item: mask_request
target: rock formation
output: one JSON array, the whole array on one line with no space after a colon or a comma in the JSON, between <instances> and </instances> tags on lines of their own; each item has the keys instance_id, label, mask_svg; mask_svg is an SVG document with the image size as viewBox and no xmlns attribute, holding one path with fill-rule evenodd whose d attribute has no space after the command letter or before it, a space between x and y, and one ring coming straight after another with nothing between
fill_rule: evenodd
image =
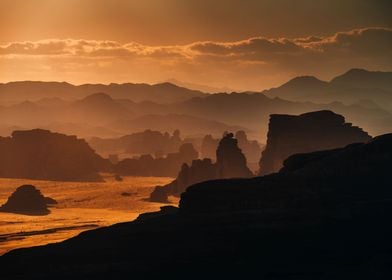
<instances>
[{"instance_id":1,"label":"rock formation","mask_svg":"<svg viewBox=\"0 0 392 280\"><path fill-rule=\"evenodd\" d=\"M181 139L181 134L179 130L175 130L171 136L168 132L164 133L147 129L146 131L134 133L117 138L104 139L95 137L89 140L89 143L93 149L97 151L100 155L106 156L112 154L124 154L135 155L152 154L160 153L164 156L170 153L174 153L178 151L181 145L185 143L183 139Z\"/></svg>"},{"instance_id":2,"label":"rock formation","mask_svg":"<svg viewBox=\"0 0 392 280\"><path fill-rule=\"evenodd\" d=\"M0 177L23 178L50 180L73 181L94 181L101 180L98 172L109 168L110 163L95 153L83 139L79 139L75 136L70 136L39 129L24 131L13 131L12 137L0 138Z\"/></svg>"},{"instance_id":3,"label":"rock formation","mask_svg":"<svg viewBox=\"0 0 392 280\"><path fill-rule=\"evenodd\" d=\"M168 203L168 195L174 195L179 196L188 186L204 181L215 179L217 175L216 169L216 165L212 163L210 159L204 159L202 160L193 160L191 165L183 164L181 169L176 179L170 183L164 186L157 186L154 190L150 195L150 201L155 202Z\"/></svg>"},{"instance_id":4,"label":"rock formation","mask_svg":"<svg viewBox=\"0 0 392 280\"><path fill-rule=\"evenodd\" d=\"M158 212L142 215L134 222L123 223L83 233L64 242L20 250L14 250L0 257L0 268L4 279L30 279L37 274L40 280L53 279L121 279L125 274L146 279L156 279L168 274L173 278L202 278L206 275L218 278L251 278L266 279L391 279L392 239L392 228L389 222L392 215L391 167L392 163L392 134L377 137L365 144L356 144L333 150L292 156L286 161L284 169L278 173L255 178L215 180L191 186L182 194L179 209L171 207L162 209ZM42 269L43 262L48 269Z\"/></svg>"},{"instance_id":5,"label":"rock formation","mask_svg":"<svg viewBox=\"0 0 392 280\"><path fill-rule=\"evenodd\" d=\"M50 213L47 205L58 204L55 200L49 197L44 197L41 193L35 186L31 185L23 185L18 187L14 193L10 196L5 204L0 207L0 212L6 212L22 214L29 215L45 215Z\"/></svg>"},{"instance_id":6,"label":"rock formation","mask_svg":"<svg viewBox=\"0 0 392 280\"><path fill-rule=\"evenodd\" d=\"M357 215L358 211L362 211L361 207L376 206L392 199L390 167L392 163L392 134L387 134L373 139L365 143L352 144L342 148L303 154L297 154L290 157L284 162L284 166L279 173L247 179L219 180L211 181L190 186L181 196L180 210L184 213L208 213L246 211L252 212L259 211L258 215L268 218L279 216L288 218L315 219L345 215Z\"/></svg>"},{"instance_id":7,"label":"rock formation","mask_svg":"<svg viewBox=\"0 0 392 280\"><path fill-rule=\"evenodd\" d=\"M252 172L248 169L245 157L237 145L237 140L234 138L232 133L227 133L219 143L216 153L217 162L214 164L211 159L193 160L191 165L183 164L181 169L176 179L172 182L164 186L157 186L151 194L150 197L150 201L166 203L169 195L173 195L178 196L185 191L188 186L201 182L214 179L231 178L244 178L253 176Z\"/></svg>"},{"instance_id":8,"label":"rock formation","mask_svg":"<svg viewBox=\"0 0 392 280\"><path fill-rule=\"evenodd\" d=\"M249 163L258 163L262 150L261 146L258 141L254 140L249 140L246 133L241 130L236 132L235 137L237 139L239 148L240 148L246 157L249 165Z\"/></svg>"},{"instance_id":9,"label":"rock formation","mask_svg":"<svg viewBox=\"0 0 392 280\"><path fill-rule=\"evenodd\" d=\"M124 159L114 166L115 172L120 175L141 176L161 176L174 177L179 171L183 163L190 164L193 160L198 158L198 152L196 151L191 143L186 143L181 145L177 153L170 153L165 157L154 158L149 154L134 158L130 159Z\"/></svg>"},{"instance_id":10,"label":"rock formation","mask_svg":"<svg viewBox=\"0 0 392 280\"><path fill-rule=\"evenodd\" d=\"M349 144L357 142L367 142L372 138L360 128L346 122L343 116L336 114L331 111L317 111L296 116L292 115L280 115L274 114L270 116L268 136L266 148L262 153L260 164L260 175L268 174L279 171L283 166L283 161L293 154L310 152L343 147Z\"/></svg>"},{"instance_id":11,"label":"rock formation","mask_svg":"<svg viewBox=\"0 0 392 280\"><path fill-rule=\"evenodd\" d=\"M245 156L248 162L248 167L250 167L249 165L258 165L259 158L262 151L261 146L256 140L249 140L246 134L243 130L240 130L235 133L235 139L237 139L238 145L242 152ZM203 138L200 149L200 153L202 158L209 158L213 161L216 161L216 150L219 144L220 140L214 138L210 135L207 135Z\"/></svg>"},{"instance_id":12,"label":"rock formation","mask_svg":"<svg viewBox=\"0 0 392 280\"><path fill-rule=\"evenodd\" d=\"M234 138L232 133L228 133L220 142L216 152L216 159L217 157L216 167L217 173L215 177L221 179L225 178L246 177L250 177L254 174L250 171L247 166L247 161L244 155L241 150L238 146L238 141Z\"/></svg>"}]
</instances>

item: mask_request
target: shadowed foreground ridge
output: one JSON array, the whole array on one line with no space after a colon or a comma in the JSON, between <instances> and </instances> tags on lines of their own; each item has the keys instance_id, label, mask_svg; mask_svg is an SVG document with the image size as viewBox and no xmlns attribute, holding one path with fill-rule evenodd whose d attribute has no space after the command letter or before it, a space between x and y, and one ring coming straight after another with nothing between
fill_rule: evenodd
<instances>
[{"instance_id":1,"label":"shadowed foreground ridge","mask_svg":"<svg viewBox=\"0 0 392 280\"><path fill-rule=\"evenodd\" d=\"M179 210L163 208L161 213L151 213L134 222L124 223L83 233L72 239L56 244L33 248L15 250L0 258L1 272L9 279L108 279L114 277L142 275L146 276L198 276L205 275L234 276L255 275L260 279L387 279L391 276L392 253L391 228L389 221L392 213L392 193L390 167L392 163L392 133L375 138L366 144L355 144L339 149L294 156L286 160L284 169L278 173L262 177L243 179L231 179L210 181L189 187L182 196Z\"/></svg>"}]
</instances>

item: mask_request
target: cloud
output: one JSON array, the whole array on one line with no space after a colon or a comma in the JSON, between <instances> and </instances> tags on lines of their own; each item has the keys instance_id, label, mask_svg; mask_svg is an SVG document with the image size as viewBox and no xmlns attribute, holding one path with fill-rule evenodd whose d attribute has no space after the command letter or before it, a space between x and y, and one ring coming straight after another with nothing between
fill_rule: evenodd
<instances>
[{"instance_id":1,"label":"cloud","mask_svg":"<svg viewBox=\"0 0 392 280\"><path fill-rule=\"evenodd\" d=\"M256 37L234 42L216 42L212 41L196 42L185 45L149 46L133 42L121 43L114 41L96 40L50 39L37 41L11 42L0 46L0 63L4 62L1 69L9 70L8 79L31 79L32 67L36 64L36 73L33 78L50 75L51 79L77 81L91 81L95 77L97 82L104 77L109 81L132 81L136 80L146 82L175 78L196 83L204 83L214 86L224 86L253 90L276 85L296 75L313 74L325 79L353 67L359 67L383 70L392 70L392 28L362 28L323 37L317 36L310 36L303 38L274 38ZM28 71L24 71L26 62L30 63ZM7 69L14 62L13 66Z\"/></svg>"}]
</instances>

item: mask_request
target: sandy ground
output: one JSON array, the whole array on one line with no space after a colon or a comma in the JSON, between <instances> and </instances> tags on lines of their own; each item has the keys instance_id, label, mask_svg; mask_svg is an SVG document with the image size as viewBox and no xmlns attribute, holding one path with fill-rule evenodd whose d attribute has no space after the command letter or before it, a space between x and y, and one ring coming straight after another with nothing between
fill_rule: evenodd
<instances>
[{"instance_id":1,"label":"sandy ground","mask_svg":"<svg viewBox=\"0 0 392 280\"><path fill-rule=\"evenodd\" d=\"M169 183L173 178L151 177L124 177L122 182L115 181L111 175L104 175L105 182L101 183L40 181L24 179L8 179L0 178L0 205L2 205L16 188L24 184L31 184L37 187L46 196L53 198L58 201L57 205L51 208L51 214L44 216L30 216L0 212L0 255L10 250L17 248L28 247L58 242L76 235L82 231L121 222L133 220L141 213L159 210L163 204L147 202L146 200L154 186ZM178 205L178 198L171 198L172 205Z\"/></svg>"}]
</instances>

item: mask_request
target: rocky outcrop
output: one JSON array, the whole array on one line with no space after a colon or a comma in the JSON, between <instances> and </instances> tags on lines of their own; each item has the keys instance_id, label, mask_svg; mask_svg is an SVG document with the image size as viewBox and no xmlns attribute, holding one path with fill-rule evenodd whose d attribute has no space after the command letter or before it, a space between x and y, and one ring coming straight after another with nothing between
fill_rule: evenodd
<instances>
[{"instance_id":1,"label":"rocky outcrop","mask_svg":"<svg viewBox=\"0 0 392 280\"><path fill-rule=\"evenodd\" d=\"M215 179L217 175L216 165L212 163L210 159L205 159L201 160L194 160L190 166L184 163L176 179L170 183L164 186L157 186L154 190L150 195L150 201L154 202L167 203L168 201L168 196L171 195L179 196L189 186L201 182L213 179Z\"/></svg>"},{"instance_id":2,"label":"rocky outcrop","mask_svg":"<svg viewBox=\"0 0 392 280\"><path fill-rule=\"evenodd\" d=\"M261 145L255 140L249 140L246 133L242 130L240 130L235 133L235 138L237 141L238 146L246 157L248 165L258 165L258 161L259 161L262 150ZM216 151L220 141L221 140L213 138L211 135L206 135L203 139L201 144L200 153L202 158L209 158L213 161L216 161Z\"/></svg>"},{"instance_id":3,"label":"rocky outcrop","mask_svg":"<svg viewBox=\"0 0 392 280\"><path fill-rule=\"evenodd\" d=\"M35 186L31 185L23 185L18 187L14 193L10 196L5 204L0 207L0 212L7 212L20 214L31 215L45 215L51 213L47 206L50 205L57 204L56 200L49 197L44 197L41 193Z\"/></svg>"},{"instance_id":4,"label":"rocky outcrop","mask_svg":"<svg viewBox=\"0 0 392 280\"><path fill-rule=\"evenodd\" d=\"M237 142L232 133L227 133L219 143L216 153L217 163L212 163L211 159L193 160L191 165L183 164L181 169L176 179L167 185L163 186L157 186L151 194L150 197L150 201L156 202L167 203L169 195L173 195L178 196L185 191L188 186L201 182L209 180L227 178L240 178L253 176L252 172L248 169L246 159L244 155L239 148Z\"/></svg>"},{"instance_id":5,"label":"rocky outcrop","mask_svg":"<svg viewBox=\"0 0 392 280\"><path fill-rule=\"evenodd\" d=\"M260 175L270 174L279 171L283 166L283 161L290 156L294 154L311 152L342 147L352 143L360 142L360 143L369 141L372 138L360 128L346 122L343 116L336 114L331 111L317 111L296 116L292 115L280 115L274 114L270 116L269 128L266 148L262 153L260 164Z\"/></svg>"},{"instance_id":6,"label":"rocky outcrop","mask_svg":"<svg viewBox=\"0 0 392 280\"><path fill-rule=\"evenodd\" d=\"M0 177L23 178L49 180L72 181L96 181L101 180L98 172L109 168L110 163L95 153L83 139L79 139L75 136L70 136L39 129L24 131L14 131L11 137L4 138L0 137Z\"/></svg>"},{"instance_id":7,"label":"rocky outcrop","mask_svg":"<svg viewBox=\"0 0 392 280\"><path fill-rule=\"evenodd\" d=\"M290 219L294 218L307 220L329 218L341 218L345 215L349 217L357 215L370 205L376 206L392 200L392 196L390 167L392 163L392 133L374 138L366 143L353 144L338 149L293 155L284 162L284 166L279 173L249 179L221 180L210 181L191 186L181 195L180 209L182 213L193 214L207 213L210 215L218 213L232 213L240 211L248 211L265 218L283 218Z\"/></svg>"},{"instance_id":8,"label":"rocky outcrop","mask_svg":"<svg viewBox=\"0 0 392 280\"><path fill-rule=\"evenodd\" d=\"M201 183L187 188L181 199L180 208L165 208L158 212L142 215L135 222L123 223L83 233L64 242L9 252L0 258L1 275L7 279L29 279L37 274L40 279L116 279L128 275L138 276L143 279L158 278L165 274L175 278L202 278L206 275L220 278L245 278L272 279L391 279L392 239L392 228L389 221L392 216L391 168L392 164L392 134L378 137L365 144L358 144L335 150L293 156L285 162L285 170L259 178L217 180ZM43 262L48 269L42 269Z\"/></svg>"},{"instance_id":9,"label":"rocky outcrop","mask_svg":"<svg viewBox=\"0 0 392 280\"><path fill-rule=\"evenodd\" d=\"M250 171L247 166L247 161L244 155L241 150L238 146L238 141L234 137L232 133L228 133L220 142L217 149L216 154L217 161L216 162L216 169L217 171L216 178L222 179L225 178L231 178L250 177L254 174Z\"/></svg>"},{"instance_id":10,"label":"rocky outcrop","mask_svg":"<svg viewBox=\"0 0 392 280\"><path fill-rule=\"evenodd\" d=\"M174 153L170 153L164 157L155 158L148 154L138 157L130 159L124 159L114 166L115 172L120 175L137 176L161 176L174 177L179 171L183 163L190 164L193 160L198 158L198 152L196 151L191 143L186 143L181 145L178 152Z\"/></svg>"}]
</instances>

